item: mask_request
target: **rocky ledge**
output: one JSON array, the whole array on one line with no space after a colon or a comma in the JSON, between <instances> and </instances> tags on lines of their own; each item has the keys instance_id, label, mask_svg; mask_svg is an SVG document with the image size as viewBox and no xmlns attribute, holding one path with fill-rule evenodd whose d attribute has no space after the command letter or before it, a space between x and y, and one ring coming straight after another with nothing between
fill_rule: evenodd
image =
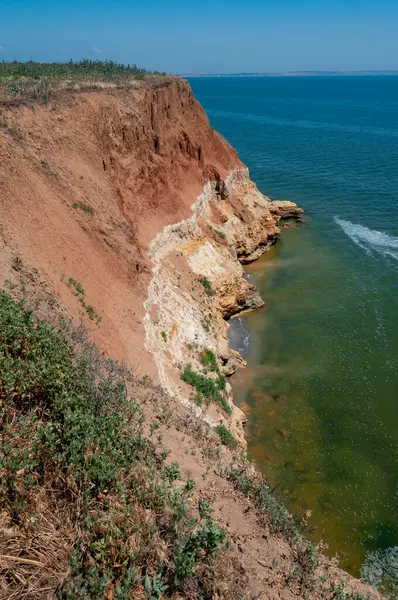
<instances>
[{"instance_id":1,"label":"rocky ledge","mask_svg":"<svg viewBox=\"0 0 398 600\"><path fill-rule=\"evenodd\" d=\"M284 201L274 202L260 192L251 180L247 168L234 169L223 182L215 169L192 207L192 217L165 228L151 243L150 256L154 264L153 275L145 308L146 345L154 357L162 386L210 424L226 424L241 444L245 444L243 432L244 414L233 403L231 387L224 377L232 374L244 361L239 353L229 348L227 340L228 318L240 312L260 308L264 303L255 287L245 279L242 265L258 258L277 240L280 233L279 222L282 218L301 218L303 211L294 202Z\"/></svg>"}]
</instances>

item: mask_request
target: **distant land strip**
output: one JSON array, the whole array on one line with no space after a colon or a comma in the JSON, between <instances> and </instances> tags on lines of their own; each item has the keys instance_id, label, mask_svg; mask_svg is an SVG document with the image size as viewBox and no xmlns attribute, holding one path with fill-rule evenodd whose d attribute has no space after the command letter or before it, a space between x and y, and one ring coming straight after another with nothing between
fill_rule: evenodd
<instances>
[{"instance_id":1,"label":"distant land strip","mask_svg":"<svg viewBox=\"0 0 398 600\"><path fill-rule=\"evenodd\" d=\"M387 70L383 71L377 70L364 70L360 71L297 71L275 72L248 72L226 73L180 73L184 77L295 77L304 76L309 77L342 76L398 76L398 70Z\"/></svg>"}]
</instances>

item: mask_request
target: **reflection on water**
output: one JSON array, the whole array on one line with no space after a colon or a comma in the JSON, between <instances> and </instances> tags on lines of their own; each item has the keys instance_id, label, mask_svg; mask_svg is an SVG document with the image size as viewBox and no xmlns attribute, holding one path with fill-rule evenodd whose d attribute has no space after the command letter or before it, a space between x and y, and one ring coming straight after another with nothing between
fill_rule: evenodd
<instances>
[{"instance_id":1,"label":"reflection on water","mask_svg":"<svg viewBox=\"0 0 398 600\"><path fill-rule=\"evenodd\" d=\"M286 230L276 247L247 269L266 302L265 308L242 316L241 320L247 328L250 342L247 353L248 367L235 374L232 381L236 400L248 415L247 435L250 451L262 470L292 511L309 514L309 534L315 541L326 540L329 554L338 554L343 567L358 577L362 563L378 566L364 568L363 574L379 573L382 560L387 561L389 572L397 566L396 554L373 554L398 544L397 447L398 413L396 406L398 375L395 368L398 352L396 345L397 323L389 319L393 291L376 265L369 266L367 280L355 270L342 251L332 251L315 240L316 224L297 230Z\"/></svg>"}]
</instances>

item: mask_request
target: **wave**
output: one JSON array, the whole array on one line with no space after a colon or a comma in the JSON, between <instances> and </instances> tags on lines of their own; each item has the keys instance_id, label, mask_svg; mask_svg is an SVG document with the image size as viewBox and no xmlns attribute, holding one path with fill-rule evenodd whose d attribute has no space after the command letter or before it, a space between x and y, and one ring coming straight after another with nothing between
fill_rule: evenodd
<instances>
[{"instance_id":1,"label":"wave","mask_svg":"<svg viewBox=\"0 0 398 600\"><path fill-rule=\"evenodd\" d=\"M370 229L364 226L343 220L335 216L334 220L343 230L346 235L357 245L370 254L375 252L385 257L391 257L396 260L398 260L398 238L385 233Z\"/></svg>"}]
</instances>

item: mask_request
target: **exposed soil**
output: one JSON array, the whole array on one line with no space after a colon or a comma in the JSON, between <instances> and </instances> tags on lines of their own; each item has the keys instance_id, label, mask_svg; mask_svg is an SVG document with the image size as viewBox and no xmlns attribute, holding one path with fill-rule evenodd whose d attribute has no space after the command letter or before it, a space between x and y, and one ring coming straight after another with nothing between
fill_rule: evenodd
<instances>
[{"instance_id":1,"label":"exposed soil","mask_svg":"<svg viewBox=\"0 0 398 600\"><path fill-rule=\"evenodd\" d=\"M38 270L77 321L83 319L106 354L135 366L136 371L156 376L154 365L142 342L144 335L142 323L151 267L147 252L150 242L164 226L189 216L191 205L210 174L224 177L229 170L241 165L236 153L209 125L205 114L186 83L176 78L163 87L142 86L137 89L112 89L68 95L68 101L55 100L45 106L6 108L0 114L0 206L3 245ZM82 283L88 301L103 318L99 326L93 326L61 279L62 274ZM94 214L87 213L80 206L92 208ZM2 279L7 278L7 269L3 264Z\"/></svg>"},{"instance_id":2,"label":"exposed soil","mask_svg":"<svg viewBox=\"0 0 398 600\"><path fill-rule=\"evenodd\" d=\"M0 278L13 293L28 294L40 316L56 319L63 315L85 326L104 354L127 365L136 378L149 375L155 383L161 381L144 322L149 285L154 282L153 259L161 255L162 237L157 237L169 225L191 220L193 204L205 188L209 193L205 211L199 212L186 240L177 228L174 233L180 241L156 263L161 275L158 282L167 282L178 304L182 298L193 305L192 318L219 324L203 342L213 348L226 369L233 357L224 346L226 327L223 317L256 303L255 292L244 282L237 257L250 261L279 235L277 224L281 214L288 215L291 205L276 206L271 215L267 200L246 180L244 194L237 184L228 186L228 176L244 169L235 151L210 127L207 118L187 83L175 78L158 87L143 85L134 89L111 89L73 94L45 106L4 108L0 116ZM159 419L171 462L178 460L183 480L194 479L196 492L212 501L216 520L227 530L230 543L225 565L231 582L231 597L240 597L243 589L250 598L334 598L334 584L379 597L323 558L310 587L295 572L300 560L298 547L282 535L272 531L267 520L225 474L234 466L256 479L255 470L241 459L241 448L232 451L221 445L217 435L174 396L166 395L150 383L133 387L131 391L142 401L148 420ZM58 565L42 579L43 598L54 597L54 590L68 570L67 550L73 541L71 532L56 525L56 516L49 517L57 539ZM161 315L170 315L166 300L164 307L155 302L147 308L153 334L159 334L167 324L166 339L178 340L188 329ZM172 343L164 348L175 386L180 384L175 355L186 346ZM207 269L216 293L214 299L205 295L198 277L201 269ZM40 549L22 534L25 557L37 557ZM13 537L6 523L0 531L1 550L7 555L7 540ZM3 584L10 565L0 557ZM224 267L230 266L230 275L217 274L218 262ZM212 422L220 418L219 410L209 408ZM190 395L188 386L180 385L181 394ZM7 587L0 588L4 598L10 597ZM208 322L200 326L207 336ZM75 293L79 283L85 292Z\"/></svg>"}]
</instances>

